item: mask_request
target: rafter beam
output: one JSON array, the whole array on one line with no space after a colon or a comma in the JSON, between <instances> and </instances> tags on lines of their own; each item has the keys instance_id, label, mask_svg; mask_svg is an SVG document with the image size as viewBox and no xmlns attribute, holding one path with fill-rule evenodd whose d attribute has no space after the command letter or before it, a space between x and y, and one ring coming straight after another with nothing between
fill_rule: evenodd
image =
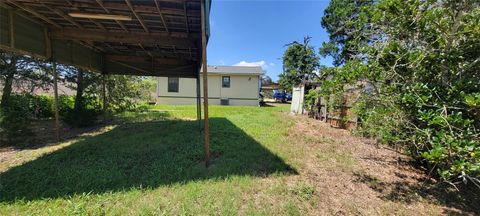
<instances>
[{"instance_id":1,"label":"rafter beam","mask_svg":"<svg viewBox=\"0 0 480 216\"><path fill-rule=\"evenodd\" d=\"M51 36L52 38L66 40L80 40L84 41L105 42L113 42L135 44L141 43L142 44L158 44L164 46L174 46L186 48L190 47L194 47L194 42L190 39L198 38L199 35L192 34L186 35L185 33L183 38L179 33L176 38L172 33L150 33L150 34L138 32L119 32L96 30L88 30L86 29L82 30L71 28L65 28L63 29L52 29ZM191 38L187 38L189 36Z\"/></svg>"},{"instance_id":2,"label":"rafter beam","mask_svg":"<svg viewBox=\"0 0 480 216\"><path fill-rule=\"evenodd\" d=\"M103 6L108 9L120 10L127 11L131 11L131 9L124 4L122 3L118 3L119 1L117 2L103 2ZM153 7L138 5L132 5L133 9L138 13L157 14L158 14L158 9ZM184 10L182 9L168 8L160 8L161 13L164 14L183 16L184 14ZM73 1L73 6L77 8L94 7L98 4L94 3L96 4L85 2L79 2L75 1L74 3ZM189 16L200 16L200 10L189 10Z\"/></svg>"},{"instance_id":3,"label":"rafter beam","mask_svg":"<svg viewBox=\"0 0 480 216\"><path fill-rule=\"evenodd\" d=\"M137 44L139 45L139 47L151 57L153 58L153 54L152 56L151 52L147 51L141 43Z\"/></svg>"},{"instance_id":4,"label":"rafter beam","mask_svg":"<svg viewBox=\"0 0 480 216\"><path fill-rule=\"evenodd\" d=\"M136 13L136 12L133 7L133 5L132 5L130 0L125 0L126 4L127 4L131 11L140 23L145 31L145 32L149 33L150 32L140 15Z\"/></svg>"},{"instance_id":5,"label":"rafter beam","mask_svg":"<svg viewBox=\"0 0 480 216\"><path fill-rule=\"evenodd\" d=\"M137 63L148 62L152 62L156 64L167 65L185 65L193 63L193 61L183 59L173 58L165 58L145 56L141 56L121 55L106 55L105 58L110 61L128 62Z\"/></svg>"},{"instance_id":6,"label":"rafter beam","mask_svg":"<svg viewBox=\"0 0 480 216\"><path fill-rule=\"evenodd\" d=\"M107 29L100 23L92 19L89 19L89 21L90 21L96 25L103 30L107 31Z\"/></svg>"},{"instance_id":7,"label":"rafter beam","mask_svg":"<svg viewBox=\"0 0 480 216\"><path fill-rule=\"evenodd\" d=\"M23 5L14 1L8 0L6 0L10 3L30 13L48 23L58 28L61 28L61 26L53 21L37 12L32 8L28 6Z\"/></svg>"},{"instance_id":8,"label":"rafter beam","mask_svg":"<svg viewBox=\"0 0 480 216\"><path fill-rule=\"evenodd\" d=\"M97 3L103 8L105 12L110 13L110 10L106 8L103 4L103 1L101 0L96 0ZM128 32L129 31L126 27L121 21L117 20L114 21L123 29Z\"/></svg>"},{"instance_id":9,"label":"rafter beam","mask_svg":"<svg viewBox=\"0 0 480 216\"><path fill-rule=\"evenodd\" d=\"M191 32L189 30L189 26L187 14L186 2L183 3L184 11L184 16L186 29L187 33Z\"/></svg>"},{"instance_id":10,"label":"rafter beam","mask_svg":"<svg viewBox=\"0 0 480 216\"><path fill-rule=\"evenodd\" d=\"M60 16L64 19L81 29L83 29L83 26L82 26L72 18L71 17L67 15L63 12L57 9L51 7L45 4L42 4L42 6L43 6L51 11L55 12L56 14Z\"/></svg>"},{"instance_id":11,"label":"rafter beam","mask_svg":"<svg viewBox=\"0 0 480 216\"><path fill-rule=\"evenodd\" d=\"M159 4L158 0L154 0L155 6L156 4L156 8L158 12L158 13L160 16L166 32L169 32L167 25L167 23L166 23L162 12Z\"/></svg>"}]
</instances>

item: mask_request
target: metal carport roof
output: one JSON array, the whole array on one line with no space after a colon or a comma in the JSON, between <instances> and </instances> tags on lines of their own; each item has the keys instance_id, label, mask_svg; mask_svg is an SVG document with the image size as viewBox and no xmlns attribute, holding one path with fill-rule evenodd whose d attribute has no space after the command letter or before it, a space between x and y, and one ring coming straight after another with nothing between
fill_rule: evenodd
<instances>
[{"instance_id":1,"label":"metal carport roof","mask_svg":"<svg viewBox=\"0 0 480 216\"><path fill-rule=\"evenodd\" d=\"M59 124L56 62L74 66L104 74L118 74L148 76L172 76L197 78L197 115L200 121L200 65L207 71L206 56L206 46L209 35L209 17L211 0L1 0L0 5L0 49L3 50L48 60L52 62L55 79L56 125L58 138ZM204 74L204 113L205 117L203 126L206 164L209 163L208 106L208 93L207 76Z\"/></svg>"}]
</instances>

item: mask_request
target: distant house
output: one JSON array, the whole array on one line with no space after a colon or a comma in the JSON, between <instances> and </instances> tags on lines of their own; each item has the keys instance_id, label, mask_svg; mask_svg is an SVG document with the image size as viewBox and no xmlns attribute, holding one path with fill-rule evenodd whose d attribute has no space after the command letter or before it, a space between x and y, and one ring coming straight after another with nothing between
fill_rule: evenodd
<instances>
[{"instance_id":1,"label":"distant house","mask_svg":"<svg viewBox=\"0 0 480 216\"><path fill-rule=\"evenodd\" d=\"M260 77L263 73L262 67L230 66L208 66L208 90L209 104L216 105L229 105L252 106L259 106ZM180 105L184 104L196 104L196 79L192 78L166 77L159 77L157 84L157 104L164 104ZM201 94L203 98L203 83L201 79Z\"/></svg>"},{"instance_id":2,"label":"distant house","mask_svg":"<svg viewBox=\"0 0 480 216\"><path fill-rule=\"evenodd\" d=\"M36 80L22 80L14 79L12 85L12 93L20 94L25 93L36 95L44 95L53 96L54 92L53 83L46 84ZM69 86L74 86L76 84L59 81L58 84L58 91L59 95L64 95L73 96L76 92ZM0 95L4 94L3 93L4 82L0 80Z\"/></svg>"}]
</instances>

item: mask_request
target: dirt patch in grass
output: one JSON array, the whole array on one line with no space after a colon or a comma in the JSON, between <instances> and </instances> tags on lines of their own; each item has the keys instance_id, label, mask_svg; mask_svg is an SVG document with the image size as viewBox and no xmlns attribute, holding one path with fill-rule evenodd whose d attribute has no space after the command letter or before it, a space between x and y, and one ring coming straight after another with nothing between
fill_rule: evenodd
<instances>
[{"instance_id":1,"label":"dirt patch in grass","mask_svg":"<svg viewBox=\"0 0 480 216\"><path fill-rule=\"evenodd\" d=\"M377 145L371 140L351 135L349 131L332 128L327 124L301 116L296 116L288 138L301 154L295 158L300 165L299 171L300 175L289 177L287 184L292 184L291 188L301 188L296 192L301 197L309 197L312 193L318 199L304 210L310 213L343 215L358 214L362 215L379 214L461 214L474 215L480 213L480 190L472 187L458 192L448 186L439 184L432 186L436 182L428 178L424 170L415 167L410 157L391 150L384 146ZM308 185L298 186L298 182Z\"/></svg>"}]
</instances>

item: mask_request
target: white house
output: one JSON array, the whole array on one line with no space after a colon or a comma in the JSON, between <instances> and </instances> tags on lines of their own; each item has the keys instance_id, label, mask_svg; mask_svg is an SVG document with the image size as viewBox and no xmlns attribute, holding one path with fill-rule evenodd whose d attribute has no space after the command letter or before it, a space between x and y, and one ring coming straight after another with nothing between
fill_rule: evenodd
<instances>
[{"instance_id":1,"label":"white house","mask_svg":"<svg viewBox=\"0 0 480 216\"><path fill-rule=\"evenodd\" d=\"M260 77L263 73L262 67L232 66L208 66L208 90L209 104L216 105L226 105L259 106ZM157 84L157 104L164 104L180 105L184 104L196 104L196 78L159 77ZM203 99L203 82L201 79L201 94ZM202 70L200 76L202 78Z\"/></svg>"}]
</instances>

